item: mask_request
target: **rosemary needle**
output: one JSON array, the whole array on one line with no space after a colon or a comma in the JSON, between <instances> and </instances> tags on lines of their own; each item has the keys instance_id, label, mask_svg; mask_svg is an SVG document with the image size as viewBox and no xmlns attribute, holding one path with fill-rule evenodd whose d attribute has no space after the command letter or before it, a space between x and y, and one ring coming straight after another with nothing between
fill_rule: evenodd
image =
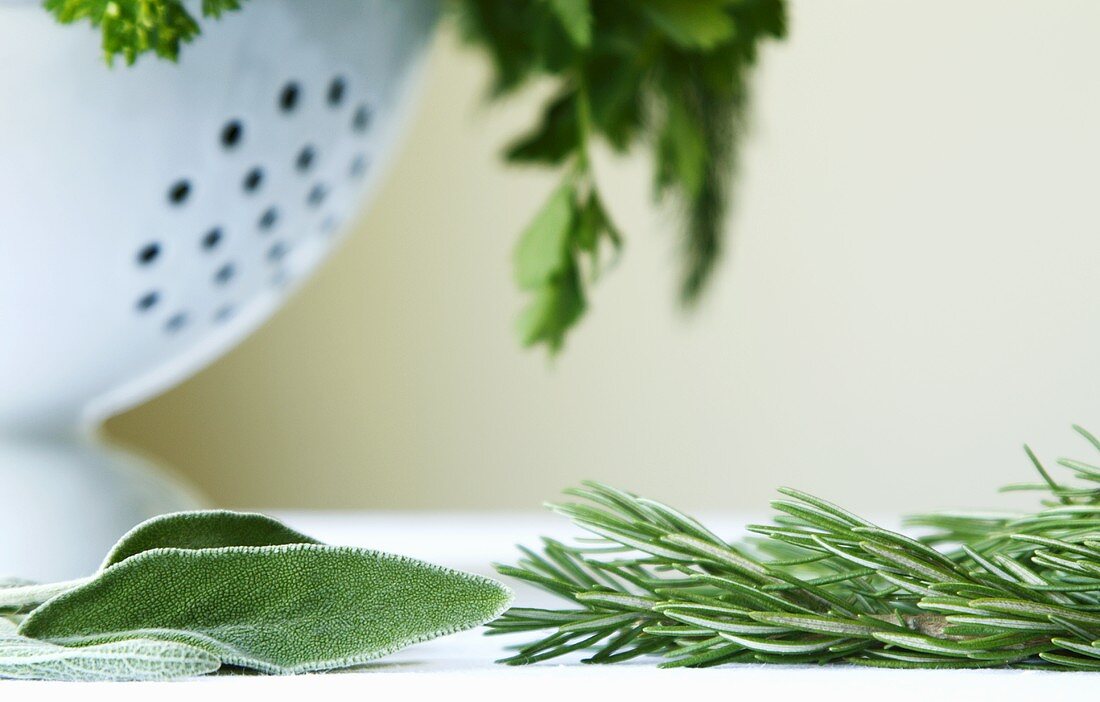
<instances>
[{"instance_id":1,"label":"rosemary needle","mask_svg":"<svg viewBox=\"0 0 1100 702\"><path fill-rule=\"evenodd\" d=\"M906 520L931 532L919 539L883 529L824 500L787 488L772 506L780 513L775 524L749 526L754 538L728 543L693 519L660 503L591 481L566 493L580 500L550 507L595 537L571 546L548 540L541 551L527 550L516 566L499 566L500 572L546 590L569 603L563 610L513 609L489 626L493 634L541 632L542 638L522 646L502 663L527 664L582 650L592 653L586 662L611 663L644 655L663 656L665 667L710 666L728 663L846 663L905 668L1025 666L1059 670L1100 670L1100 467L1081 461L1058 461L1081 482L1076 485L1058 483L1030 450L1026 451L1043 481L1031 487L1047 494L1038 511L1025 514L924 514ZM1079 426L1073 428L1098 451L1100 442Z\"/></svg>"}]
</instances>

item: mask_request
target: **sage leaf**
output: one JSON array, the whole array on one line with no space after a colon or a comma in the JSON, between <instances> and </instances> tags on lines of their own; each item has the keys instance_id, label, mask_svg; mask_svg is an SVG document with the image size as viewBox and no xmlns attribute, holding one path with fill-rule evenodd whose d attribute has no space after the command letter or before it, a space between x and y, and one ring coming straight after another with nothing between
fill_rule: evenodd
<instances>
[{"instance_id":1,"label":"sage leaf","mask_svg":"<svg viewBox=\"0 0 1100 702\"><path fill-rule=\"evenodd\" d=\"M68 681L156 681L199 676L216 671L221 666L218 657L198 647L177 642L142 639L120 641L85 647L70 648L15 635L6 620L0 619L0 679Z\"/></svg>"},{"instance_id":2,"label":"sage leaf","mask_svg":"<svg viewBox=\"0 0 1100 702\"><path fill-rule=\"evenodd\" d=\"M200 549L241 546L265 546L289 544L315 544L319 542L286 526L281 522L261 514L214 510L175 513L152 518L140 524L122 537L105 559L102 568L106 568L141 552L161 548Z\"/></svg>"},{"instance_id":3,"label":"sage leaf","mask_svg":"<svg viewBox=\"0 0 1100 702\"><path fill-rule=\"evenodd\" d=\"M296 531L276 520L260 514L213 510L175 513L152 518L138 525L120 539L109 553L100 569L104 569L141 552L158 548L202 549L235 546L260 546L302 543L319 543L312 538ZM27 611L63 593L89 582L90 577L77 580L57 583L37 584L16 580L0 581L0 611Z\"/></svg>"},{"instance_id":4,"label":"sage leaf","mask_svg":"<svg viewBox=\"0 0 1100 702\"><path fill-rule=\"evenodd\" d=\"M418 642L477 626L498 617L510 604L511 592L495 581L402 557L363 549L307 544L243 546L199 550L169 548L148 550L108 567L89 583L53 599L32 612L20 626L20 634L66 646L90 646L140 637L198 646L228 664L270 673L286 674L348 667L372 660Z\"/></svg>"},{"instance_id":5,"label":"sage leaf","mask_svg":"<svg viewBox=\"0 0 1100 702\"><path fill-rule=\"evenodd\" d=\"M0 588L0 613L15 613L27 611L53 598L89 581L90 577L77 580L45 584L29 584Z\"/></svg>"}]
</instances>

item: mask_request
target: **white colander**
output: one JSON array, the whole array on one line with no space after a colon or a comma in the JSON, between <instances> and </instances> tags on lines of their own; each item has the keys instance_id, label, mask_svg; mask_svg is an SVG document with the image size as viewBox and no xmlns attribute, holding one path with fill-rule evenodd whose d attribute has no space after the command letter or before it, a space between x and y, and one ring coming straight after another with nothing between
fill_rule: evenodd
<instances>
[{"instance_id":1,"label":"white colander","mask_svg":"<svg viewBox=\"0 0 1100 702\"><path fill-rule=\"evenodd\" d=\"M98 560L111 540L139 519L187 504L177 487L86 441L103 419L179 382L233 346L268 317L331 248L343 226L368 197L405 116L402 106L438 10L434 0L255 0L219 22L204 23L204 36L184 51L180 65L144 58L136 67L107 69L100 57L97 34L87 27L59 27L36 0L0 0L0 475L7 498L0 512L0 572L49 579L79 573Z\"/></svg>"}]
</instances>

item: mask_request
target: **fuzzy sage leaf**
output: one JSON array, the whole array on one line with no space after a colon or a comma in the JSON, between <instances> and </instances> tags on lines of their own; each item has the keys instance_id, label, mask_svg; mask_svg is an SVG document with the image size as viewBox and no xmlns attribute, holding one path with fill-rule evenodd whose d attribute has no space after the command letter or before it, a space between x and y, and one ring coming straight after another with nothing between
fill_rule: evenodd
<instances>
[{"instance_id":1,"label":"fuzzy sage leaf","mask_svg":"<svg viewBox=\"0 0 1100 702\"><path fill-rule=\"evenodd\" d=\"M141 552L157 548L175 548L194 549L236 546L260 546L319 542L288 527L279 521L261 514L214 510L176 513L155 517L140 524L122 537L111 550L100 569L104 569ZM92 578L84 578L74 581L42 584L13 581L9 583L0 582L0 611L26 611L74 588L89 582Z\"/></svg>"},{"instance_id":2,"label":"fuzzy sage leaf","mask_svg":"<svg viewBox=\"0 0 1100 702\"><path fill-rule=\"evenodd\" d=\"M224 663L271 673L290 673L347 667L371 660L411 644L484 623L501 614L510 600L510 591L494 581L398 556L362 549L326 546L264 515L219 511L177 513L149 520L121 537L97 574L83 580L41 585L12 580L0 586L0 621L0 678L67 680L154 680L187 677L214 671Z\"/></svg>"},{"instance_id":3,"label":"fuzzy sage leaf","mask_svg":"<svg viewBox=\"0 0 1100 702\"><path fill-rule=\"evenodd\" d=\"M140 553L104 570L94 580L52 600L30 614L19 629L22 635L68 646L86 646L139 638L178 642L204 649L226 663L270 673L295 673L352 666L372 660L409 645L488 622L503 612L511 598L506 588L490 580L393 555L360 549L309 544L205 549L154 549Z\"/></svg>"},{"instance_id":4,"label":"fuzzy sage leaf","mask_svg":"<svg viewBox=\"0 0 1100 702\"><path fill-rule=\"evenodd\" d=\"M315 544L319 542L286 526L281 522L261 514L214 510L175 513L153 518L142 523L123 536L107 556L102 568L106 568L144 551L161 548L202 549L237 546L268 546L301 543Z\"/></svg>"},{"instance_id":5,"label":"fuzzy sage leaf","mask_svg":"<svg viewBox=\"0 0 1100 702\"><path fill-rule=\"evenodd\" d=\"M100 681L155 681L198 676L217 671L221 664L218 657L198 647L176 642L141 639L128 640L77 648L65 647L16 635L4 629L4 625L0 622L0 679L17 679L89 682Z\"/></svg>"},{"instance_id":6,"label":"fuzzy sage leaf","mask_svg":"<svg viewBox=\"0 0 1100 702\"><path fill-rule=\"evenodd\" d=\"M155 681L197 676L213 672L220 668L221 662L217 657L204 650L181 643L138 639L86 647L64 647L18 635L17 625L13 620L0 616L0 679L69 681L74 682L105 681Z\"/></svg>"}]
</instances>

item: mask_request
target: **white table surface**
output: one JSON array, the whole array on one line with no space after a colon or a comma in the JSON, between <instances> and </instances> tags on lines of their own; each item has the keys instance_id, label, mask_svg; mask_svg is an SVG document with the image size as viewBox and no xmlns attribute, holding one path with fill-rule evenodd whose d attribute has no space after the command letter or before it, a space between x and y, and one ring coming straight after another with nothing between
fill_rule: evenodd
<instances>
[{"instance_id":1,"label":"white table surface","mask_svg":"<svg viewBox=\"0 0 1100 702\"><path fill-rule=\"evenodd\" d=\"M759 699L868 700L1013 700L1068 699L1072 694L1083 695L1100 687L1100 676L1091 673L982 670L952 671L901 671L842 666L807 666L741 665L699 670L656 670L652 659L611 666L592 666L573 661L512 668L492 663L504 654L505 639L471 631L412 647L375 664L349 672L287 677L243 676L215 676L174 683L74 684L0 681L0 700L63 699L159 700L258 699L334 700L341 699L381 700L479 697L483 699L616 699L628 691L651 699L658 695L686 699L694 695L718 695L748 702ZM491 563L515 561L515 543L537 544L540 535L564 538L576 533L559 519L545 515L400 513L293 513L277 514L297 529L330 543L362 546L408 555L455 568L492 575ZM748 519L709 517L706 523L722 533L736 533ZM553 603L535 590L516 587L517 605Z\"/></svg>"}]
</instances>

